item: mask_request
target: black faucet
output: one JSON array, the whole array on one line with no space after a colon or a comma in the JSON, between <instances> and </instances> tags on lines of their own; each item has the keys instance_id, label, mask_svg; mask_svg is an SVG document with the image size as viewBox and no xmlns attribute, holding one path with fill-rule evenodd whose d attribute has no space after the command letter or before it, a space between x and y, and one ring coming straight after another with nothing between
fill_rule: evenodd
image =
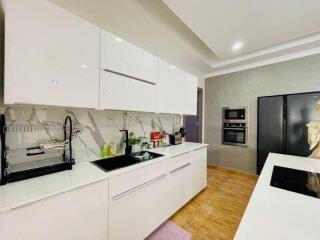
<instances>
[{"instance_id":1,"label":"black faucet","mask_svg":"<svg viewBox=\"0 0 320 240\"><path fill-rule=\"evenodd\" d=\"M124 129L125 130L120 130L121 132L125 132L125 145L126 143L125 150L125 155L128 156L131 154L132 150L132 146L130 145L129 144L129 137L128 130Z\"/></svg>"}]
</instances>

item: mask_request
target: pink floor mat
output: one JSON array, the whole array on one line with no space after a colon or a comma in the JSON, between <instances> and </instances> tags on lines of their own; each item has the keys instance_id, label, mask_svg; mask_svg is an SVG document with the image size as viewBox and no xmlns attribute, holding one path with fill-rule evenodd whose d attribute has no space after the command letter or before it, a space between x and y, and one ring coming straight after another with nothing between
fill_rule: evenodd
<instances>
[{"instance_id":1,"label":"pink floor mat","mask_svg":"<svg viewBox=\"0 0 320 240\"><path fill-rule=\"evenodd\" d=\"M144 240L190 240L191 238L191 234L170 221L167 221L164 223L157 229Z\"/></svg>"}]
</instances>

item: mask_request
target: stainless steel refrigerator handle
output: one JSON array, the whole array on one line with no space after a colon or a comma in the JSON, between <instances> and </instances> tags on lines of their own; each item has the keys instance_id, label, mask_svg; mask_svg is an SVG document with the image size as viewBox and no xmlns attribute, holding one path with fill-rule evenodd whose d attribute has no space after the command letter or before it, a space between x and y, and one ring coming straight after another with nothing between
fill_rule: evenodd
<instances>
[{"instance_id":1,"label":"stainless steel refrigerator handle","mask_svg":"<svg viewBox=\"0 0 320 240\"><path fill-rule=\"evenodd\" d=\"M117 200L122 198L145 187L162 179L166 177L166 174L162 174L162 175L151 180L135 187L116 196L112 198L113 200Z\"/></svg>"},{"instance_id":2,"label":"stainless steel refrigerator handle","mask_svg":"<svg viewBox=\"0 0 320 240\"><path fill-rule=\"evenodd\" d=\"M186 163L188 164L185 164L171 171L170 170L170 174L172 174L185 168L189 166L190 165L192 164L190 163Z\"/></svg>"}]
</instances>

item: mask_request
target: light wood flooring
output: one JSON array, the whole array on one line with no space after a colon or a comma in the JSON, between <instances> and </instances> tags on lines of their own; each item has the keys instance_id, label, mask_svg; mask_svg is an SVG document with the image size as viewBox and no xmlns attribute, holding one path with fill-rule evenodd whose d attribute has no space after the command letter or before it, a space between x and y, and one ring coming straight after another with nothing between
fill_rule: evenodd
<instances>
[{"instance_id":1,"label":"light wood flooring","mask_svg":"<svg viewBox=\"0 0 320 240\"><path fill-rule=\"evenodd\" d=\"M252 193L257 180L257 176L252 175L232 170L216 167L208 167L208 187L200 193L191 201L175 214L171 219L175 223L192 234L192 240L229 240L233 239L248 202Z\"/></svg>"}]
</instances>

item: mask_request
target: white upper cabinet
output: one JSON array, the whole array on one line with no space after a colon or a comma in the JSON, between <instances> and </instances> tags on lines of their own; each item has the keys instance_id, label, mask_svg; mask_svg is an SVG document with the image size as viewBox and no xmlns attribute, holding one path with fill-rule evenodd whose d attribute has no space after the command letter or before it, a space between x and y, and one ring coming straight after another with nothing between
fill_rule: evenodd
<instances>
[{"instance_id":1,"label":"white upper cabinet","mask_svg":"<svg viewBox=\"0 0 320 240\"><path fill-rule=\"evenodd\" d=\"M101 71L100 80L100 109L124 110L131 111L156 112L156 104L157 98L156 89L156 85L152 83L148 83L138 80L130 78L117 74L105 71Z\"/></svg>"},{"instance_id":2,"label":"white upper cabinet","mask_svg":"<svg viewBox=\"0 0 320 240\"><path fill-rule=\"evenodd\" d=\"M181 84L182 88L181 89L181 98L182 102L181 107L182 114L187 115L197 115L197 95L198 79L192 75L181 70L180 69L179 77Z\"/></svg>"},{"instance_id":3,"label":"white upper cabinet","mask_svg":"<svg viewBox=\"0 0 320 240\"><path fill-rule=\"evenodd\" d=\"M197 78L179 69L160 59L159 58L158 67L158 76L157 83L158 89L158 106L157 111L160 113L185 114L186 115L197 115Z\"/></svg>"},{"instance_id":4,"label":"white upper cabinet","mask_svg":"<svg viewBox=\"0 0 320 240\"><path fill-rule=\"evenodd\" d=\"M5 104L11 104L18 103L44 105L65 106L89 108L98 108L99 100L99 50L100 30L95 26L73 15L67 11L46 0L7 0L5 3Z\"/></svg>"},{"instance_id":5,"label":"white upper cabinet","mask_svg":"<svg viewBox=\"0 0 320 240\"><path fill-rule=\"evenodd\" d=\"M101 63L100 65L101 69L106 69L123 74L136 78L151 82L156 83L157 61L157 57L149 53L142 49L137 47L132 44L117 37L105 31L101 31Z\"/></svg>"}]
</instances>

